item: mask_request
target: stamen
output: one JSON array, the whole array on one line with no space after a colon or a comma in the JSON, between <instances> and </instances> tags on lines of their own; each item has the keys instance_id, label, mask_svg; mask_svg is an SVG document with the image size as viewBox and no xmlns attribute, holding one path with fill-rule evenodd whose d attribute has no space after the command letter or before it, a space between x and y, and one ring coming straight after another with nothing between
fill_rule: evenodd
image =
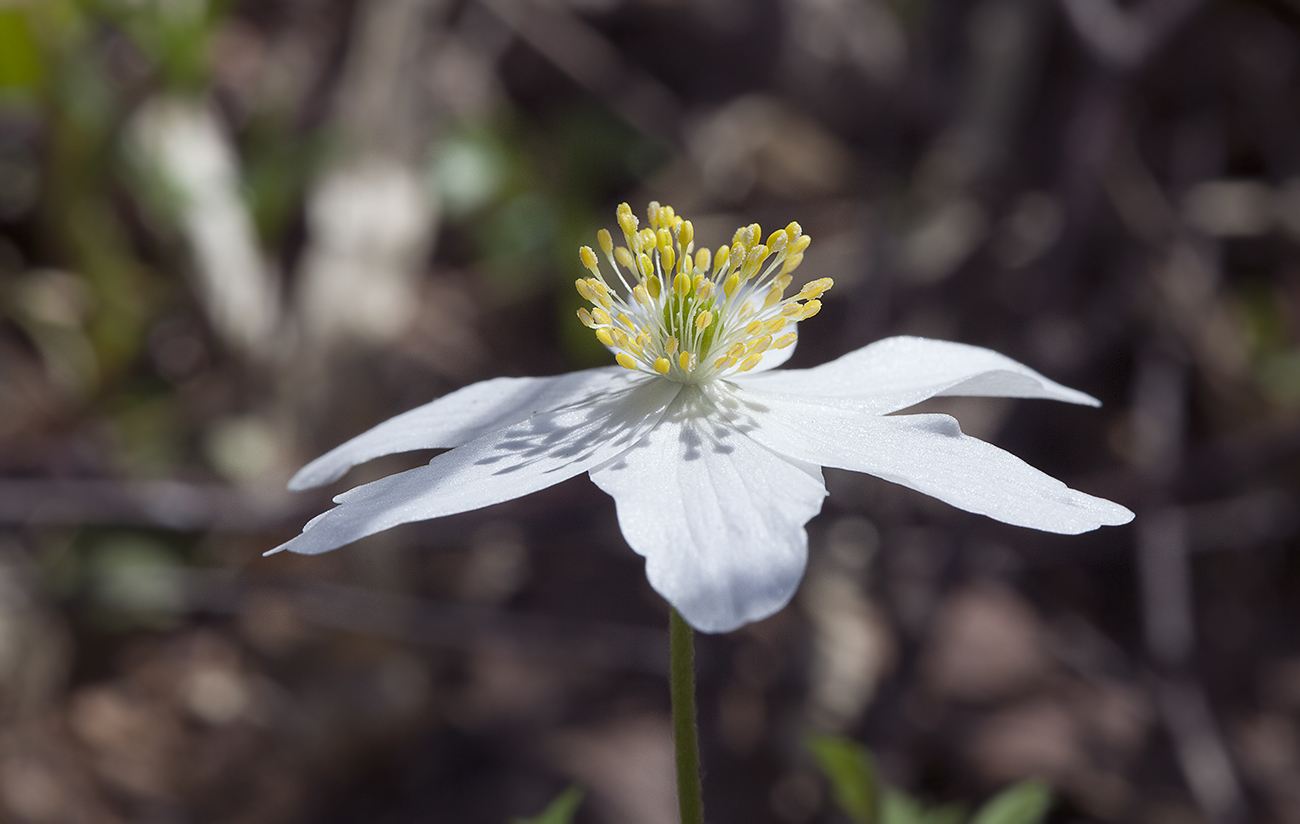
<instances>
[{"instance_id":1,"label":"stamen","mask_svg":"<svg viewBox=\"0 0 1300 824\"><path fill-rule=\"evenodd\" d=\"M625 368L688 383L700 383L757 368L767 350L788 348L797 340L792 324L815 316L821 309L820 297L834 284L829 277L809 281L792 299L785 296L810 241L796 221L764 237L757 223L737 228L730 245L695 250L695 224L676 214L671 206L651 202L647 208L647 224L641 225L627 204L620 204L615 215L625 243L615 246L613 235L602 229L597 234L598 247L616 274L613 280L602 275L596 251L586 245L579 248L580 262L591 275L575 281L575 289L588 305L576 310L580 322L593 330L599 342L614 351L617 362Z\"/></svg>"}]
</instances>

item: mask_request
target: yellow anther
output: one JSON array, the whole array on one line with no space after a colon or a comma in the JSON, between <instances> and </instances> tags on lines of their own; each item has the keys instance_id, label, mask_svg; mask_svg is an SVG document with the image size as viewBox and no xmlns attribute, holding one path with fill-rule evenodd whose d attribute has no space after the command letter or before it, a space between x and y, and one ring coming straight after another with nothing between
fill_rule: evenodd
<instances>
[{"instance_id":1,"label":"yellow anther","mask_svg":"<svg viewBox=\"0 0 1300 824\"><path fill-rule=\"evenodd\" d=\"M612 348L615 345L613 337L609 330L604 328L596 329L596 337L604 346Z\"/></svg>"},{"instance_id":2,"label":"yellow anther","mask_svg":"<svg viewBox=\"0 0 1300 824\"><path fill-rule=\"evenodd\" d=\"M761 321L753 321L746 326L746 335L751 336L758 334L762 329L764 325Z\"/></svg>"},{"instance_id":3,"label":"yellow anther","mask_svg":"<svg viewBox=\"0 0 1300 824\"><path fill-rule=\"evenodd\" d=\"M675 216L675 209L670 205L663 205L659 211L659 219L662 224L666 224L672 221Z\"/></svg>"},{"instance_id":4,"label":"yellow anther","mask_svg":"<svg viewBox=\"0 0 1300 824\"><path fill-rule=\"evenodd\" d=\"M652 277L654 274L654 268L649 256L642 252L637 257L639 271L643 277Z\"/></svg>"},{"instance_id":5,"label":"yellow anther","mask_svg":"<svg viewBox=\"0 0 1300 824\"><path fill-rule=\"evenodd\" d=\"M745 353L745 345L741 343L736 343L731 346L727 352L727 356L734 359L738 359Z\"/></svg>"},{"instance_id":6,"label":"yellow anther","mask_svg":"<svg viewBox=\"0 0 1300 824\"><path fill-rule=\"evenodd\" d=\"M714 257L714 273L723 271L727 266L729 259L730 247L724 245L719 247Z\"/></svg>"},{"instance_id":7,"label":"yellow anther","mask_svg":"<svg viewBox=\"0 0 1300 824\"><path fill-rule=\"evenodd\" d=\"M597 232L598 243L603 253L607 255L611 254L613 249L612 238L607 229L602 228Z\"/></svg>"},{"instance_id":8,"label":"yellow anther","mask_svg":"<svg viewBox=\"0 0 1300 824\"><path fill-rule=\"evenodd\" d=\"M774 252L779 251L783 248L790 242L790 238L787 234L784 229L779 229L770 234L765 244Z\"/></svg>"},{"instance_id":9,"label":"yellow anther","mask_svg":"<svg viewBox=\"0 0 1300 824\"><path fill-rule=\"evenodd\" d=\"M622 326L628 329L635 329L635 325L631 318L625 313L620 313L616 316Z\"/></svg>"},{"instance_id":10,"label":"yellow anther","mask_svg":"<svg viewBox=\"0 0 1300 824\"><path fill-rule=\"evenodd\" d=\"M585 308L579 308L577 311L577 315L581 323L589 328L595 328L595 322L591 313Z\"/></svg>"},{"instance_id":11,"label":"yellow anther","mask_svg":"<svg viewBox=\"0 0 1300 824\"><path fill-rule=\"evenodd\" d=\"M793 241L788 248L788 253L792 255L800 253L807 249L811 242L811 237L808 235L801 235Z\"/></svg>"},{"instance_id":12,"label":"yellow anther","mask_svg":"<svg viewBox=\"0 0 1300 824\"><path fill-rule=\"evenodd\" d=\"M677 350L679 342L675 336L670 336L667 341L664 347L665 351L668 355L674 354Z\"/></svg>"},{"instance_id":13,"label":"yellow anther","mask_svg":"<svg viewBox=\"0 0 1300 824\"><path fill-rule=\"evenodd\" d=\"M648 278L645 285L649 294L652 299L658 299L662 290L662 285L658 276L651 274Z\"/></svg>"},{"instance_id":14,"label":"yellow anther","mask_svg":"<svg viewBox=\"0 0 1300 824\"><path fill-rule=\"evenodd\" d=\"M715 368L726 368L729 366L728 361L731 360L734 362L729 356L724 355L724 356L717 358L714 363Z\"/></svg>"},{"instance_id":15,"label":"yellow anther","mask_svg":"<svg viewBox=\"0 0 1300 824\"><path fill-rule=\"evenodd\" d=\"M746 258L747 248L742 240L732 244L729 260L736 262L734 267L738 268L744 265Z\"/></svg>"},{"instance_id":16,"label":"yellow anther","mask_svg":"<svg viewBox=\"0 0 1300 824\"><path fill-rule=\"evenodd\" d=\"M784 291L787 287L788 288L792 281L792 276L788 274L783 274L776 278L773 282L774 287Z\"/></svg>"},{"instance_id":17,"label":"yellow anther","mask_svg":"<svg viewBox=\"0 0 1300 824\"><path fill-rule=\"evenodd\" d=\"M709 271L711 260L711 255L710 250L706 248L702 248L695 253L695 267L705 273Z\"/></svg>"},{"instance_id":18,"label":"yellow anther","mask_svg":"<svg viewBox=\"0 0 1300 824\"><path fill-rule=\"evenodd\" d=\"M674 290L682 297L688 296L691 292L693 287L693 282L691 278L684 273L678 273L674 280Z\"/></svg>"},{"instance_id":19,"label":"yellow anther","mask_svg":"<svg viewBox=\"0 0 1300 824\"><path fill-rule=\"evenodd\" d=\"M833 286L833 280L830 278L820 278L804 285L801 290L798 296L799 299L815 298L819 297Z\"/></svg>"},{"instance_id":20,"label":"yellow anther","mask_svg":"<svg viewBox=\"0 0 1300 824\"><path fill-rule=\"evenodd\" d=\"M765 299L763 309L771 308L781 301L784 296L784 290L774 286L768 293Z\"/></svg>"},{"instance_id":21,"label":"yellow anther","mask_svg":"<svg viewBox=\"0 0 1300 824\"><path fill-rule=\"evenodd\" d=\"M782 269L782 273L789 273L794 271L801 264L804 257L802 253L792 255L785 260Z\"/></svg>"},{"instance_id":22,"label":"yellow anther","mask_svg":"<svg viewBox=\"0 0 1300 824\"><path fill-rule=\"evenodd\" d=\"M654 365L654 370L661 375L666 374L671 370L671 363L667 357L660 357L655 360Z\"/></svg>"},{"instance_id":23,"label":"yellow anther","mask_svg":"<svg viewBox=\"0 0 1300 824\"><path fill-rule=\"evenodd\" d=\"M626 235L632 235L637 231L638 221L628 205L625 203L620 205L616 213L617 220L620 227Z\"/></svg>"},{"instance_id":24,"label":"yellow anther","mask_svg":"<svg viewBox=\"0 0 1300 824\"><path fill-rule=\"evenodd\" d=\"M648 221L651 225L655 225L658 219L658 214L661 208L660 204L656 201L650 201L647 206L647 213Z\"/></svg>"},{"instance_id":25,"label":"yellow anther","mask_svg":"<svg viewBox=\"0 0 1300 824\"><path fill-rule=\"evenodd\" d=\"M813 299L804 304L800 320L806 320L818 314L821 309L821 303L819 300Z\"/></svg>"},{"instance_id":26,"label":"yellow anther","mask_svg":"<svg viewBox=\"0 0 1300 824\"><path fill-rule=\"evenodd\" d=\"M594 251L588 246L583 245L579 250L580 258L583 265L594 274L599 273L598 263L598 259Z\"/></svg>"},{"instance_id":27,"label":"yellow anther","mask_svg":"<svg viewBox=\"0 0 1300 824\"><path fill-rule=\"evenodd\" d=\"M804 308L802 304L794 303L792 302L783 307L781 311L784 316L790 317L794 317L796 321L802 318L796 316L799 316Z\"/></svg>"},{"instance_id":28,"label":"yellow anther","mask_svg":"<svg viewBox=\"0 0 1300 824\"><path fill-rule=\"evenodd\" d=\"M660 246L659 253L664 273L672 272L675 260L675 254L672 246Z\"/></svg>"},{"instance_id":29,"label":"yellow anther","mask_svg":"<svg viewBox=\"0 0 1300 824\"><path fill-rule=\"evenodd\" d=\"M751 246L757 243L762 236L762 231L761 227L758 223L754 223L745 228L745 239L746 246Z\"/></svg>"},{"instance_id":30,"label":"yellow anther","mask_svg":"<svg viewBox=\"0 0 1300 824\"><path fill-rule=\"evenodd\" d=\"M644 250L657 246L657 236L654 229L648 227L638 232L638 240L643 251Z\"/></svg>"},{"instance_id":31,"label":"yellow anther","mask_svg":"<svg viewBox=\"0 0 1300 824\"><path fill-rule=\"evenodd\" d=\"M595 302L595 295L585 279L579 279L575 281L575 287L580 296L585 300L592 302Z\"/></svg>"},{"instance_id":32,"label":"yellow anther","mask_svg":"<svg viewBox=\"0 0 1300 824\"><path fill-rule=\"evenodd\" d=\"M772 337L769 334L755 341L748 346L746 350L748 354L760 354L768 349L772 342Z\"/></svg>"},{"instance_id":33,"label":"yellow anther","mask_svg":"<svg viewBox=\"0 0 1300 824\"><path fill-rule=\"evenodd\" d=\"M614 249L614 256L617 263L630 271L635 271L636 268L635 261L631 253L626 247L621 246Z\"/></svg>"},{"instance_id":34,"label":"yellow anther","mask_svg":"<svg viewBox=\"0 0 1300 824\"><path fill-rule=\"evenodd\" d=\"M702 302L707 302L711 296L715 288L713 281L697 276L695 291L697 299Z\"/></svg>"},{"instance_id":35,"label":"yellow anther","mask_svg":"<svg viewBox=\"0 0 1300 824\"><path fill-rule=\"evenodd\" d=\"M678 239L683 248L691 244L694 238L694 233L693 224L688 220L684 220L678 234Z\"/></svg>"},{"instance_id":36,"label":"yellow anther","mask_svg":"<svg viewBox=\"0 0 1300 824\"><path fill-rule=\"evenodd\" d=\"M696 357L694 354L687 352L683 352L679 355L678 362L681 370L685 372L689 372L693 370L696 362Z\"/></svg>"},{"instance_id":37,"label":"yellow anther","mask_svg":"<svg viewBox=\"0 0 1300 824\"><path fill-rule=\"evenodd\" d=\"M609 297L609 289L602 281L596 278L588 278L587 281L588 285L595 294L601 297Z\"/></svg>"},{"instance_id":38,"label":"yellow anther","mask_svg":"<svg viewBox=\"0 0 1300 824\"><path fill-rule=\"evenodd\" d=\"M706 282L710 282L701 274L695 274L692 280L692 291L699 297L700 289Z\"/></svg>"},{"instance_id":39,"label":"yellow anther","mask_svg":"<svg viewBox=\"0 0 1300 824\"><path fill-rule=\"evenodd\" d=\"M673 239L670 231L666 228L661 228L657 230L656 239L656 245L661 251L665 249L672 248L673 244Z\"/></svg>"},{"instance_id":40,"label":"yellow anther","mask_svg":"<svg viewBox=\"0 0 1300 824\"><path fill-rule=\"evenodd\" d=\"M695 322L697 330L702 331L708 327L713 322L713 316L712 312L707 310L701 313L700 313Z\"/></svg>"},{"instance_id":41,"label":"yellow anther","mask_svg":"<svg viewBox=\"0 0 1300 824\"><path fill-rule=\"evenodd\" d=\"M629 370L636 370L637 366L636 363L631 356L623 352L618 352L615 357L618 364Z\"/></svg>"},{"instance_id":42,"label":"yellow anther","mask_svg":"<svg viewBox=\"0 0 1300 824\"><path fill-rule=\"evenodd\" d=\"M767 257L770 252L769 248L765 245L760 244L749 251L746 258L745 263L745 268L755 267L763 261Z\"/></svg>"},{"instance_id":43,"label":"yellow anther","mask_svg":"<svg viewBox=\"0 0 1300 824\"><path fill-rule=\"evenodd\" d=\"M730 298L736 291L739 285L739 274L732 273L726 280L723 287L725 295Z\"/></svg>"},{"instance_id":44,"label":"yellow anther","mask_svg":"<svg viewBox=\"0 0 1300 824\"><path fill-rule=\"evenodd\" d=\"M787 317L779 317L764 324L763 331L769 335L774 334L782 329L787 325L788 321Z\"/></svg>"},{"instance_id":45,"label":"yellow anther","mask_svg":"<svg viewBox=\"0 0 1300 824\"><path fill-rule=\"evenodd\" d=\"M745 302L741 307L737 315L737 319L740 321L746 321L755 314L754 306L749 302Z\"/></svg>"},{"instance_id":46,"label":"yellow anther","mask_svg":"<svg viewBox=\"0 0 1300 824\"><path fill-rule=\"evenodd\" d=\"M741 365L739 369L740 372L746 372L757 366L762 361L762 354L749 356Z\"/></svg>"},{"instance_id":47,"label":"yellow anther","mask_svg":"<svg viewBox=\"0 0 1300 824\"><path fill-rule=\"evenodd\" d=\"M797 339L797 333L791 332L776 339L771 347L774 349L783 349L793 344Z\"/></svg>"},{"instance_id":48,"label":"yellow anther","mask_svg":"<svg viewBox=\"0 0 1300 824\"><path fill-rule=\"evenodd\" d=\"M621 348L628 348L628 344L632 342L626 333L621 330L615 328L610 330L612 338L617 346Z\"/></svg>"},{"instance_id":49,"label":"yellow anther","mask_svg":"<svg viewBox=\"0 0 1300 824\"><path fill-rule=\"evenodd\" d=\"M650 297L644 285L638 284L633 290L633 297L640 305L648 305L650 302Z\"/></svg>"}]
</instances>

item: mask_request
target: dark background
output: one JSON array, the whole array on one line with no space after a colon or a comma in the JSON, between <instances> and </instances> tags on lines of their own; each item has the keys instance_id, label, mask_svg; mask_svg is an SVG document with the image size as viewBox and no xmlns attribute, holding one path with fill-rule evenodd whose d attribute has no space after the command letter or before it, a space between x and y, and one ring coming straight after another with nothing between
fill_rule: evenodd
<instances>
[{"instance_id":1,"label":"dark background","mask_svg":"<svg viewBox=\"0 0 1300 824\"><path fill-rule=\"evenodd\" d=\"M571 783L588 791L578 822L673 822L664 608L618 531L612 503L584 478L506 505L388 532L326 556L261 558L346 487L419 462L407 455L361 468L330 490L290 497L283 483L301 463L389 416L478 379L557 373L610 361L575 317L577 256L622 201L672 203L715 248L751 220L772 228L797 219L814 239L800 275L836 279L790 366L813 366L882 336L917 333L991 347L1103 400L1102 409L984 399L927 404L1071 485L1132 507L1135 523L1069 538L1003 526L868 477L827 471L830 498L810 527L811 565L795 602L770 620L698 643L706 805L714 822L843 822L802 743L811 730L847 735L872 748L889 782L931 802L977 802L1009 782L1036 775L1058 789L1054 822L1300 822L1300 6L1293 0L771 0L247 0L9 0L0 12L0 815L14 822L495 822L535 812Z\"/></svg>"}]
</instances>

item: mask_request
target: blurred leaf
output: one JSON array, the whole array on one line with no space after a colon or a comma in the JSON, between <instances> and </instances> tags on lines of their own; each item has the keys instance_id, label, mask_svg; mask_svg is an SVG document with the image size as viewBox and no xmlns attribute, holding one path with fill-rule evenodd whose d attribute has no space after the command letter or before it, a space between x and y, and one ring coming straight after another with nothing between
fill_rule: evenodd
<instances>
[{"instance_id":1,"label":"blurred leaf","mask_svg":"<svg viewBox=\"0 0 1300 824\"><path fill-rule=\"evenodd\" d=\"M892 788L888 788L884 791L881 818L882 824L925 824L926 816L921 804L904 792Z\"/></svg>"},{"instance_id":2,"label":"blurred leaf","mask_svg":"<svg viewBox=\"0 0 1300 824\"><path fill-rule=\"evenodd\" d=\"M496 200L512 172L509 154L500 137L489 130L480 130L446 140L436 149L429 173L431 181L439 193L450 216L457 219L470 215Z\"/></svg>"},{"instance_id":3,"label":"blurred leaf","mask_svg":"<svg viewBox=\"0 0 1300 824\"><path fill-rule=\"evenodd\" d=\"M833 736L815 734L809 737L806 745L831 783L837 804L858 824L876 824L881 821L881 785L869 752L863 747L850 740Z\"/></svg>"},{"instance_id":4,"label":"blurred leaf","mask_svg":"<svg viewBox=\"0 0 1300 824\"><path fill-rule=\"evenodd\" d=\"M184 565L166 546L144 535L128 534L108 537L94 544L90 551L86 568L88 590L94 605L100 610L96 622L104 628L123 629L139 626L164 627L172 625L184 604Z\"/></svg>"},{"instance_id":5,"label":"blurred leaf","mask_svg":"<svg viewBox=\"0 0 1300 824\"><path fill-rule=\"evenodd\" d=\"M570 787L555 799L546 809L536 817L525 819L514 819L512 824L570 824L583 798L583 793L578 787Z\"/></svg>"},{"instance_id":6,"label":"blurred leaf","mask_svg":"<svg viewBox=\"0 0 1300 824\"><path fill-rule=\"evenodd\" d=\"M24 13L14 8L0 8L0 93L18 92L25 93L33 92L42 79L42 63L39 49Z\"/></svg>"},{"instance_id":7,"label":"blurred leaf","mask_svg":"<svg viewBox=\"0 0 1300 824\"><path fill-rule=\"evenodd\" d=\"M1049 787L1039 782L1022 782L1003 791L988 802L980 809L972 820L970 824L1035 824L1043 819L1052 803L1052 793Z\"/></svg>"},{"instance_id":8,"label":"blurred leaf","mask_svg":"<svg viewBox=\"0 0 1300 824\"><path fill-rule=\"evenodd\" d=\"M892 788L884 788L881 819L882 824L961 824L965 819L965 809L960 805L955 804L926 809L923 804L902 791Z\"/></svg>"}]
</instances>

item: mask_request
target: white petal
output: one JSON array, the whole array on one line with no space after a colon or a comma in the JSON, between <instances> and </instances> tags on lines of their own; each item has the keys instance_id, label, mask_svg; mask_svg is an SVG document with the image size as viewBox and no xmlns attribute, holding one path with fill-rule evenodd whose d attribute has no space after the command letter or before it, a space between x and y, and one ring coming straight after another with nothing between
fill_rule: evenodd
<instances>
[{"instance_id":1,"label":"white petal","mask_svg":"<svg viewBox=\"0 0 1300 824\"><path fill-rule=\"evenodd\" d=\"M946 415L871 416L844 406L748 393L713 389L718 405L754 440L793 459L863 472L918 490L960 508L1012 524L1063 534L1076 534L1107 525L1127 524L1134 514L1122 506L1072 489L1001 449L963 434L956 420Z\"/></svg>"},{"instance_id":2,"label":"white petal","mask_svg":"<svg viewBox=\"0 0 1300 824\"><path fill-rule=\"evenodd\" d=\"M1092 406L1101 405L1095 398L1052 381L1033 370L992 350L958 343L913 337L893 337L876 342L818 367L757 375L745 374L730 379L746 388L804 396L855 398L865 403L858 408L879 414L901 410L934 396L979 396L1051 399Z\"/></svg>"},{"instance_id":3,"label":"white petal","mask_svg":"<svg viewBox=\"0 0 1300 824\"><path fill-rule=\"evenodd\" d=\"M625 385L632 375L620 367L603 367L546 378L497 378L470 385L431 402L398 415L353 438L303 467L289 483L289 488L296 491L323 485L338 479L352 467L381 456L410 450L455 447L495 430L525 420L535 414L580 402Z\"/></svg>"},{"instance_id":4,"label":"white petal","mask_svg":"<svg viewBox=\"0 0 1300 824\"><path fill-rule=\"evenodd\" d=\"M535 416L485 435L434 458L429 464L348 491L334 499L339 505L309 522L302 534L273 550L315 554L335 549L360 538L403 523L434 518L484 507L543 489L613 459L637 442L657 423L681 386L661 379L644 379L612 394Z\"/></svg>"},{"instance_id":5,"label":"white petal","mask_svg":"<svg viewBox=\"0 0 1300 824\"><path fill-rule=\"evenodd\" d=\"M646 574L652 586L697 630L722 633L775 613L791 599L806 566L807 536L802 526L819 511L826 493L818 466L779 457L746 437L720 416L699 388L686 387L664 417L643 440L612 463L591 472L592 480L615 499L620 526L631 547L646 558Z\"/></svg>"}]
</instances>

